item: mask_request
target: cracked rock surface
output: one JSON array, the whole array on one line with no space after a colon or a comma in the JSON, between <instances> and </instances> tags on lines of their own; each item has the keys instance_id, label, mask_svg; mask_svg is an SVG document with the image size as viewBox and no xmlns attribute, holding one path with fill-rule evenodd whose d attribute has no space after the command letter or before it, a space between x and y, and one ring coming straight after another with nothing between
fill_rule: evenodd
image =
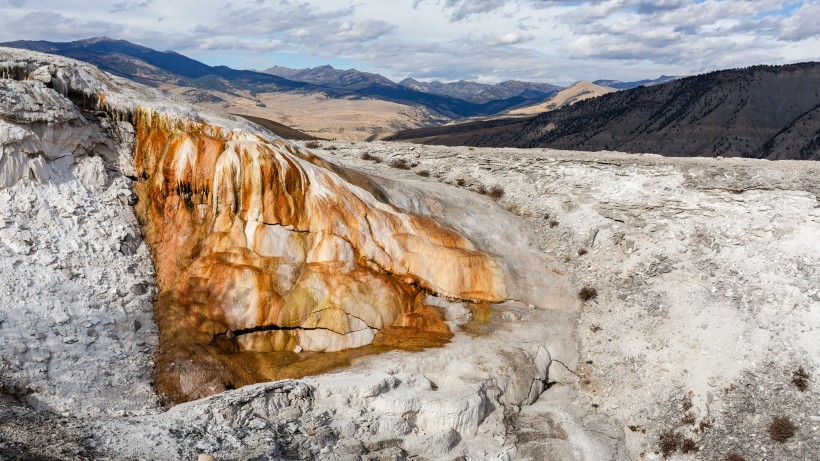
<instances>
[{"instance_id":1,"label":"cracked rock surface","mask_svg":"<svg viewBox=\"0 0 820 461\"><path fill-rule=\"evenodd\" d=\"M820 260L820 165L815 162L669 158L608 152L574 152L545 149L479 149L398 144L325 142L326 152L367 172L419 179L418 171L433 180L475 191L487 191L496 184L504 189L500 204L526 221L542 249L559 259L576 287L595 287L598 296L584 304L575 328L580 342L578 365L573 376L578 394L573 401L614 422L622 434L600 431L624 439L628 459L662 459L661 434L676 434L680 441L666 459L723 459L731 452L749 459L820 459L820 293L818 287ZM767 430L776 416L788 416L798 429L793 437L783 442L773 440ZM394 159L402 159L414 169L400 172L387 166ZM793 383L801 367L807 376L804 391ZM558 398L559 394L550 389L543 399ZM361 159L363 154L380 159L380 163ZM688 438L688 453L682 448Z\"/></svg>"}]
</instances>

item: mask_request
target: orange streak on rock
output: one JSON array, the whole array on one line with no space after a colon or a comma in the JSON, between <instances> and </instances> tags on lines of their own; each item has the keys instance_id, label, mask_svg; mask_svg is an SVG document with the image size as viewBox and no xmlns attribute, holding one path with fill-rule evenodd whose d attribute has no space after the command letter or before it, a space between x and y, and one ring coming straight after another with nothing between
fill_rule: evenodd
<instances>
[{"instance_id":1,"label":"orange streak on rock","mask_svg":"<svg viewBox=\"0 0 820 461\"><path fill-rule=\"evenodd\" d=\"M384 202L379 186L362 175L335 167L278 139L271 142L254 135L137 110L135 121L137 138L134 162L140 180L135 188L140 199L137 207L146 240L153 250L160 292L155 308L161 332L157 385L176 401L204 396L231 386L330 368L333 358L311 359L316 366L285 364L273 372L270 366L249 366L249 353L261 354L259 360L271 360L270 354L298 351L341 351L374 343L395 345L425 343L408 339L408 331L431 338L434 345L450 334L438 310L424 305L425 292L475 301L499 301L505 296L502 272L492 258L474 249L468 240L428 218L408 214ZM351 353L339 353L341 362L350 359Z\"/></svg>"}]
</instances>

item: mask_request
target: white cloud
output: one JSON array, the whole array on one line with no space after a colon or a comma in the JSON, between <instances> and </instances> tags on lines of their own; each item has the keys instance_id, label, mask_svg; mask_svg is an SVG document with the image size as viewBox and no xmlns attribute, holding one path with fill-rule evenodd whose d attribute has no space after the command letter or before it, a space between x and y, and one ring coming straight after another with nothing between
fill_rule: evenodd
<instances>
[{"instance_id":1,"label":"white cloud","mask_svg":"<svg viewBox=\"0 0 820 461\"><path fill-rule=\"evenodd\" d=\"M789 17L784 19L782 29L779 38L783 40L792 41L799 41L810 38L820 36L820 21L817 20L820 18L820 3L813 2L809 2L804 4L799 8Z\"/></svg>"},{"instance_id":2,"label":"white cloud","mask_svg":"<svg viewBox=\"0 0 820 461\"><path fill-rule=\"evenodd\" d=\"M484 42L486 45L491 46L514 45L534 40L534 36L530 34L523 34L516 32L510 32L500 36L488 37Z\"/></svg>"}]
</instances>

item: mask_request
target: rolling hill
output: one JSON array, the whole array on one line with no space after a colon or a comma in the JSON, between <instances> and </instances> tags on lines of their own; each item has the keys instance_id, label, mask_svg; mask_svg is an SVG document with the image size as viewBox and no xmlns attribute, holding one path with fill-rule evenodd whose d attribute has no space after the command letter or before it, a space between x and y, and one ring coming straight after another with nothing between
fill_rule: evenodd
<instances>
[{"instance_id":1,"label":"rolling hill","mask_svg":"<svg viewBox=\"0 0 820 461\"><path fill-rule=\"evenodd\" d=\"M546 147L589 151L610 150L653 153L671 156L731 156L776 159L820 159L820 63L810 62L781 66L756 66L748 68L719 71L681 79L663 85L638 87L579 102L565 108L524 119L505 119L404 131L388 138L430 144L511 147Z\"/></svg>"},{"instance_id":2,"label":"rolling hill","mask_svg":"<svg viewBox=\"0 0 820 461\"><path fill-rule=\"evenodd\" d=\"M508 111L507 115L531 115L558 109L565 106L573 104L579 101L599 96L613 92L617 90L613 88L599 85L585 81L580 81L556 93L549 99L543 102L537 104Z\"/></svg>"}]
</instances>

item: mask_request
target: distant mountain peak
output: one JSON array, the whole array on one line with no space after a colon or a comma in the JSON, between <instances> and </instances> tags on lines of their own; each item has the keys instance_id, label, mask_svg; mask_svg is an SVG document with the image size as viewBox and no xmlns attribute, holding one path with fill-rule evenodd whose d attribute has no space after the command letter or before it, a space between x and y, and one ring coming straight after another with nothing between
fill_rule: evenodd
<instances>
[{"instance_id":1,"label":"distant mountain peak","mask_svg":"<svg viewBox=\"0 0 820 461\"><path fill-rule=\"evenodd\" d=\"M94 44L104 42L127 42L124 40L116 40L106 36L99 37L93 37L85 39L77 40L70 43L83 44Z\"/></svg>"}]
</instances>

